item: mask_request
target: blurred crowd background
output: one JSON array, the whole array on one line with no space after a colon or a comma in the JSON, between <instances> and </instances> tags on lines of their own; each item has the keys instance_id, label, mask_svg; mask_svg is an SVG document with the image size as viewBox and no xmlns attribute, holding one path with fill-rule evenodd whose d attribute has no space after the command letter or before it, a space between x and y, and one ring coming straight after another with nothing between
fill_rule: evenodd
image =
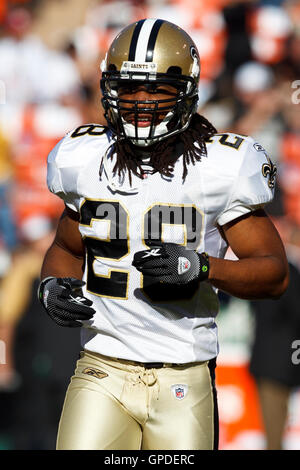
<instances>
[{"instance_id":1,"label":"blurred crowd background","mask_svg":"<svg viewBox=\"0 0 300 470\"><path fill-rule=\"evenodd\" d=\"M220 132L230 131L255 137L267 151L279 170L275 200L267 209L284 240L291 268L290 289L280 301L247 302L220 295L221 311L219 316L221 349L217 374L221 423L220 448L242 449L253 448L300 448L300 401L298 395L300 380L300 359L296 347L300 347L300 127L299 113L300 93L300 1L291 0L0 0L0 449L54 449L57 426L65 391L80 350L78 331L60 328L50 321L36 300L36 290L43 256L53 237L57 220L63 209L61 201L50 193L46 186L46 160L48 152L67 131L84 123L104 123L99 86L100 72L99 65L112 38L129 23L147 17L163 18L179 25L189 33L198 46L202 63L199 93L199 112L207 117Z\"/></svg>"}]
</instances>

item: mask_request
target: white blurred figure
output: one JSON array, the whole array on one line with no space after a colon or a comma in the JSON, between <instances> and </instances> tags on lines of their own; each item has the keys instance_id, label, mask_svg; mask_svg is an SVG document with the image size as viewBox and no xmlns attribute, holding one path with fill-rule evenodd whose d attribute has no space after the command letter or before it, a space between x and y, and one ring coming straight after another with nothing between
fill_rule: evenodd
<instances>
[{"instance_id":1,"label":"white blurred figure","mask_svg":"<svg viewBox=\"0 0 300 470\"><path fill-rule=\"evenodd\" d=\"M81 78L76 65L70 54L50 49L45 45L39 37L31 33L33 19L30 13L24 8L16 8L8 15L6 25L7 35L0 39L0 79L5 84L6 98L5 104L0 107L0 125L4 133L11 142L14 153L19 151L20 146L27 145L34 139L59 139L70 129L81 124L81 117L78 107L78 96L81 83Z\"/></svg>"},{"instance_id":2,"label":"white blurred figure","mask_svg":"<svg viewBox=\"0 0 300 470\"><path fill-rule=\"evenodd\" d=\"M253 55L255 59L263 63L272 64L280 62L285 57L285 43L292 30L292 22L287 12L283 7L268 5L258 8L253 17L252 21L251 46Z\"/></svg>"},{"instance_id":3,"label":"white blurred figure","mask_svg":"<svg viewBox=\"0 0 300 470\"><path fill-rule=\"evenodd\" d=\"M207 82L216 78L222 71L224 64L224 54L226 43L226 27L220 5L216 2L210 2L203 0L193 1L195 0L149 0L149 4L148 17L165 19L178 25L193 37L198 49L201 60L201 80L205 79ZM200 94L201 92L201 81L200 83Z\"/></svg>"},{"instance_id":4,"label":"white blurred figure","mask_svg":"<svg viewBox=\"0 0 300 470\"><path fill-rule=\"evenodd\" d=\"M193 10L186 7L184 9L183 5L177 4L170 0L149 0L149 9L148 13L149 17L153 18L157 18L164 19L178 25L183 29L189 32L192 26L193 22Z\"/></svg>"},{"instance_id":5,"label":"white blurred figure","mask_svg":"<svg viewBox=\"0 0 300 470\"><path fill-rule=\"evenodd\" d=\"M242 93L245 101L246 99L250 104L253 97L253 93L258 93L264 91L272 86L274 82L274 78L273 73L271 69L257 62L253 61L245 64L238 68L235 74L234 79L234 85L241 95Z\"/></svg>"},{"instance_id":6,"label":"white blurred figure","mask_svg":"<svg viewBox=\"0 0 300 470\"><path fill-rule=\"evenodd\" d=\"M269 66L254 61L245 63L238 68L233 78L233 84L234 92L238 100L240 109L236 120L234 124L234 132L241 134L251 135L258 141L263 142L266 149L270 153L273 162L280 160L279 149L279 141L283 129L279 114L282 104L282 96L280 91L275 82L275 77L272 70Z\"/></svg>"},{"instance_id":7,"label":"white blurred figure","mask_svg":"<svg viewBox=\"0 0 300 470\"><path fill-rule=\"evenodd\" d=\"M24 104L30 102L41 102L59 99L64 95L74 92L79 85L79 75L77 70L70 57L58 51L51 50L45 46L41 39L31 33L32 18L29 12L25 9L21 8L13 9L8 15L6 23L6 35L0 41L0 61L1 65L0 74L0 80L4 81L6 92L6 104Z\"/></svg>"},{"instance_id":8,"label":"white blurred figure","mask_svg":"<svg viewBox=\"0 0 300 470\"><path fill-rule=\"evenodd\" d=\"M109 45L118 32L122 30L127 25L137 20L147 17L147 9L146 0L105 0L97 3L88 10L85 23L90 27L97 32L99 41L99 51L106 51Z\"/></svg>"}]
</instances>

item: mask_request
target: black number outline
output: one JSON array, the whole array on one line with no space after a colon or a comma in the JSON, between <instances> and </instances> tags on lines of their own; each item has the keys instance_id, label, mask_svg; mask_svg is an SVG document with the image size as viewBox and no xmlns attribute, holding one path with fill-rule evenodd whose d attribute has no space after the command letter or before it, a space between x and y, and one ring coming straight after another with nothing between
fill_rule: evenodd
<instances>
[{"instance_id":1,"label":"black number outline","mask_svg":"<svg viewBox=\"0 0 300 470\"><path fill-rule=\"evenodd\" d=\"M82 125L76 128L73 132L70 137L73 138L81 137L88 134L88 135L95 136L99 136L103 135L106 131L107 129L103 126L99 124L85 124L87 125ZM93 130L100 127L101 131L98 132ZM81 129L86 129L82 132L80 132Z\"/></svg>"},{"instance_id":2,"label":"black number outline","mask_svg":"<svg viewBox=\"0 0 300 470\"><path fill-rule=\"evenodd\" d=\"M226 140L230 137L228 133L223 133L221 134L215 134L207 139L205 143L213 143L215 142L214 138L219 136L218 142L222 145L232 148L236 150L239 150L242 144L245 140L243 137L248 137L234 134L235 142L229 142Z\"/></svg>"}]
</instances>

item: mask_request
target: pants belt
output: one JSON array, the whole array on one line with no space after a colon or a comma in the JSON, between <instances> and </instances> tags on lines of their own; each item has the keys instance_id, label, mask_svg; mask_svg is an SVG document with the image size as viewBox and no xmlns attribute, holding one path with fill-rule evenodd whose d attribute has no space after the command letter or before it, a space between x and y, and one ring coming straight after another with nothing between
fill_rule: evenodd
<instances>
[{"instance_id":1,"label":"pants belt","mask_svg":"<svg viewBox=\"0 0 300 470\"><path fill-rule=\"evenodd\" d=\"M180 364L173 363L169 364L171 363L166 364L161 362L150 362L148 363L141 363L141 367L142 366L146 369L150 369L154 368L155 369L162 368L166 366L172 367L175 366L180 366Z\"/></svg>"},{"instance_id":2,"label":"pants belt","mask_svg":"<svg viewBox=\"0 0 300 470\"><path fill-rule=\"evenodd\" d=\"M184 366L187 367L200 364L206 362L206 361L201 362L181 363L176 363L154 362L140 362L111 357L102 355L97 353L86 351L87 354L91 354L93 356L101 358L105 360L112 361L118 361L125 364L129 364L142 367L146 369L158 369L166 367L180 367ZM85 351L81 351L80 354L80 358L84 356L83 355Z\"/></svg>"},{"instance_id":3,"label":"pants belt","mask_svg":"<svg viewBox=\"0 0 300 470\"><path fill-rule=\"evenodd\" d=\"M151 363L142 363L141 365L146 369L159 368L163 368L164 364L165 363L157 362L151 362L153 363L149 362Z\"/></svg>"},{"instance_id":4,"label":"pants belt","mask_svg":"<svg viewBox=\"0 0 300 470\"><path fill-rule=\"evenodd\" d=\"M128 361L121 359L116 359L122 362L123 361L130 364L145 368L146 369L157 369L167 367L180 366L184 364L173 363L153 362L148 362L146 363L128 360Z\"/></svg>"}]
</instances>

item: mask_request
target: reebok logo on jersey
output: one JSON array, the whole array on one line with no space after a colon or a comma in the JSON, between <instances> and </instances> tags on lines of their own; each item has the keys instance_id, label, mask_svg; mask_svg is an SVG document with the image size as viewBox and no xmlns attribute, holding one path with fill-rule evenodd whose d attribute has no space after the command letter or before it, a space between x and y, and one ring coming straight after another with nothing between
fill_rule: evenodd
<instances>
[{"instance_id":1,"label":"reebok logo on jersey","mask_svg":"<svg viewBox=\"0 0 300 470\"><path fill-rule=\"evenodd\" d=\"M108 374L100 370L88 367L81 372L84 374L86 374L100 379L104 378L108 376Z\"/></svg>"},{"instance_id":2,"label":"reebok logo on jersey","mask_svg":"<svg viewBox=\"0 0 300 470\"><path fill-rule=\"evenodd\" d=\"M155 256L153 257L157 256L160 256L161 252L160 254L160 248L155 248L157 249L152 249L143 256L143 258L148 257Z\"/></svg>"},{"instance_id":3,"label":"reebok logo on jersey","mask_svg":"<svg viewBox=\"0 0 300 470\"><path fill-rule=\"evenodd\" d=\"M183 257L179 257L178 260L178 274L181 275L188 271L190 269L191 265L190 261L187 258Z\"/></svg>"},{"instance_id":4,"label":"reebok logo on jersey","mask_svg":"<svg viewBox=\"0 0 300 470\"><path fill-rule=\"evenodd\" d=\"M262 151L260 152L265 152L265 149L260 144L256 142L256 143L253 144L254 149L259 152Z\"/></svg>"}]
</instances>

